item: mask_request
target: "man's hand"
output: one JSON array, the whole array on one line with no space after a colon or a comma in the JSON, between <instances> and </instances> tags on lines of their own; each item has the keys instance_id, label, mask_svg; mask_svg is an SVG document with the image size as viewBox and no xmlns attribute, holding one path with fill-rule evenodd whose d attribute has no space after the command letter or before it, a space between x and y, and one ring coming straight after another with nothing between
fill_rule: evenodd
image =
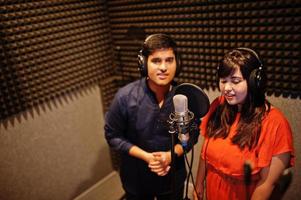
<instances>
[{"instance_id":1,"label":"man's hand","mask_svg":"<svg viewBox=\"0 0 301 200\"><path fill-rule=\"evenodd\" d=\"M153 152L152 155L153 155L155 159L153 161L149 162L149 165L148 165L152 172L156 173L159 176L164 176L168 173L170 169L171 157L171 153L169 152Z\"/></svg>"}]
</instances>

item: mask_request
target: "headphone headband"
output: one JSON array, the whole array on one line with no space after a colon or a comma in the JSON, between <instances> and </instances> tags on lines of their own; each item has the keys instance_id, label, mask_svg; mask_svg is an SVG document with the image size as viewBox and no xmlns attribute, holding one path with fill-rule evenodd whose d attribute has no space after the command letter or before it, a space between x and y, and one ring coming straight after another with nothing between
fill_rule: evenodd
<instances>
[{"instance_id":1,"label":"headphone headband","mask_svg":"<svg viewBox=\"0 0 301 200\"><path fill-rule=\"evenodd\" d=\"M260 64L259 69L261 70L263 66L263 64L260 59L257 53L253 50L249 48L245 47L239 47L235 49L239 50L243 50L248 52L254 55L257 59Z\"/></svg>"},{"instance_id":2,"label":"headphone headband","mask_svg":"<svg viewBox=\"0 0 301 200\"><path fill-rule=\"evenodd\" d=\"M156 36L163 36L170 37L168 35L160 33L156 33L158 34L152 34L146 37L145 41L144 39L144 44L145 44L149 41L147 40L151 40L149 39Z\"/></svg>"}]
</instances>

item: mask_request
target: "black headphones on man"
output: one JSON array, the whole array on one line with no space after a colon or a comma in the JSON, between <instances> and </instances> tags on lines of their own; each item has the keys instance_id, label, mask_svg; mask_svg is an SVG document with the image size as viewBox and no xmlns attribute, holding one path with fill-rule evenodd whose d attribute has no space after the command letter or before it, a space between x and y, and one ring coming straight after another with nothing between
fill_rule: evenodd
<instances>
[{"instance_id":1,"label":"black headphones on man","mask_svg":"<svg viewBox=\"0 0 301 200\"><path fill-rule=\"evenodd\" d=\"M181 70L181 61L180 56L176 48L177 48L175 41L168 35L166 34L159 33L157 34L153 34L147 37L144 42L141 50L139 51L138 56L138 69L142 77L146 77L148 75L147 66L147 59L150 53L149 51L148 53L149 45L154 41L166 41L166 43L173 44L175 47L173 49L175 55L176 63L176 72L175 77L178 76Z\"/></svg>"}]
</instances>

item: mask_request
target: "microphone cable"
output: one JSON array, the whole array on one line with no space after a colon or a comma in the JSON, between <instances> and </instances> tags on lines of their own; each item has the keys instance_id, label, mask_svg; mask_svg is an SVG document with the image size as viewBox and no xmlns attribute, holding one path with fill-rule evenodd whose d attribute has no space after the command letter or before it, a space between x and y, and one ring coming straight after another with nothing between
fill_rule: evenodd
<instances>
[{"instance_id":1,"label":"microphone cable","mask_svg":"<svg viewBox=\"0 0 301 200\"><path fill-rule=\"evenodd\" d=\"M246 200L250 200L250 197L249 186L251 183L251 176L252 170L251 166L249 162L245 162L243 166L244 174L244 182L245 186Z\"/></svg>"},{"instance_id":2,"label":"microphone cable","mask_svg":"<svg viewBox=\"0 0 301 200\"><path fill-rule=\"evenodd\" d=\"M187 165L189 170L188 169L188 174L186 184L186 188L184 200L191 200L188 197L189 181L189 180L191 176L191 180L193 185L193 189L195 189L192 191L196 191L196 187L194 179L192 172L193 161L194 155L194 147L192 147L191 152L191 159L190 164L188 160L186 151L184 151L184 155L185 161Z\"/></svg>"}]
</instances>

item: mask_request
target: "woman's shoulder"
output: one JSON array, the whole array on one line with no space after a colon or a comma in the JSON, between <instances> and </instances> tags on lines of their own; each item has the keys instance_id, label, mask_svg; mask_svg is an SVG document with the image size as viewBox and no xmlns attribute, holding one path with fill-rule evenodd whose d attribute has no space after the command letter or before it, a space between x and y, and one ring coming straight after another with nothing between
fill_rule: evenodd
<instances>
[{"instance_id":1,"label":"woman's shoulder","mask_svg":"<svg viewBox=\"0 0 301 200\"><path fill-rule=\"evenodd\" d=\"M208 118L216 109L218 106L222 104L223 100L222 96L219 96L215 98L211 103L208 111L206 115L204 116Z\"/></svg>"},{"instance_id":2,"label":"woman's shoulder","mask_svg":"<svg viewBox=\"0 0 301 200\"><path fill-rule=\"evenodd\" d=\"M271 121L279 122L283 121L287 121L286 117L285 116L279 108L273 106L272 105L270 109L268 113L267 111L266 120Z\"/></svg>"},{"instance_id":3,"label":"woman's shoulder","mask_svg":"<svg viewBox=\"0 0 301 200\"><path fill-rule=\"evenodd\" d=\"M288 120L282 112L281 110L276 107L273 107L271 106L270 110L265 117L262 122L262 126L268 129L274 129L272 130L280 129L291 130L290 124Z\"/></svg>"},{"instance_id":4,"label":"woman's shoulder","mask_svg":"<svg viewBox=\"0 0 301 200\"><path fill-rule=\"evenodd\" d=\"M219 96L217 97L211 102L210 107L207 113L202 119L201 127L205 130L207 126L207 124L209 120L209 119L214 112L217 108L217 107L223 103L223 101L224 101L222 96Z\"/></svg>"}]
</instances>

